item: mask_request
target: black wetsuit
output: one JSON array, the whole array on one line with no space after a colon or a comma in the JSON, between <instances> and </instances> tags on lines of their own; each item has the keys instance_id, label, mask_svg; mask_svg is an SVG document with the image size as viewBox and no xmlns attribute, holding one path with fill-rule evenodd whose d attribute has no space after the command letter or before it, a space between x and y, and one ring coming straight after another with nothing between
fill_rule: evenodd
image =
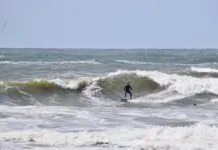
<instances>
[{"instance_id":1,"label":"black wetsuit","mask_svg":"<svg viewBox=\"0 0 218 150\"><path fill-rule=\"evenodd\" d=\"M130 95L130 99L132 99L132 94L131 90L132 92L132 87L130 85L127 85L124 87L125 95L126 98L126 94L129 93Z\"/></svg>"}]
</instances>

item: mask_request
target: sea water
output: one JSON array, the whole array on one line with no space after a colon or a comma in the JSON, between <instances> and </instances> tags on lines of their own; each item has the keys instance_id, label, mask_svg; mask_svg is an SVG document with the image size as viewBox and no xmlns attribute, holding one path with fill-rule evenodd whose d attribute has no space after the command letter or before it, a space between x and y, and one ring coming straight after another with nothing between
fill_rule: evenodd
<instances>
[{"instance_id":1,"label":"sea water","mask_svg":"<svg viewBox=\"0 0 218 150\"><path fill-rule=\"evenodd\" d=\"M218 95L218 50L209 49L205 50L197 49L193 50L155 49L118 49L6 49L0 49L0 149L9 149L24 150L22 149L47 150L54 149L61 150L65 149L90 150L115 149L119 150L124 149L139 150L146 149L153 150L157 149L168 150L197 150L205 149L214 150L218 149ZM128 80L133 88L133 99L125 103L120 101L120 98L124 96L123 88Z\"/></svg>"}]
</instances>

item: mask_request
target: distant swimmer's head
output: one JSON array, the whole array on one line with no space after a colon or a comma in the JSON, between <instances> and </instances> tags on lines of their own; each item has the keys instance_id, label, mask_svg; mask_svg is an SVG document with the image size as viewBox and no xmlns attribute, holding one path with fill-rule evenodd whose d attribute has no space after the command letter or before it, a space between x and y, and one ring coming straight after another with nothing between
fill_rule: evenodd
<instances>
[{"instance_id":1,"label":"distant swimmer's head","mask_svg":"<svg viewBox=\"0 0 218 150\"><path fill-rule=\"evenodd\" d=\"M129 81L128 83L127 81L127 85L130 85Z\"/></svg>"}]
</instances>

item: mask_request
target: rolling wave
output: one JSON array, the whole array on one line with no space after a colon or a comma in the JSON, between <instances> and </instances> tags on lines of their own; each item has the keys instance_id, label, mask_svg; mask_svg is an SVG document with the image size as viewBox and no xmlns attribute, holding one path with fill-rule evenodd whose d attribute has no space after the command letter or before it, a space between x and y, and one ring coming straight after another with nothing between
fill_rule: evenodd
<instances>
[{"instance_id":1,"label":"rolling wave","mask_svg":"<svg viewBox=\"0 0 218 150\"><path fill-rule=\"evenodd\" d=\"M124 94L123 87L128 80L131 84L133 89L134 102L159 103L170 103L183 100L184 101L194 96L197 99L201 98L205 100L204 95L209 94L213 99L217 97L218 93L218 79L214 78L199 78L191 76L175 74L169 74L156 71L126 70L116 70L118 71L109 73L105 76L99 77L87 77L69 80L65 79L59 79L45 80L39 79L30 81L22 82L2 82L0 85L0 95L3 95L12 99L25 99L25 102L29 97L36 99L41 98L45 98L56 97L56 101L60 101L61 97L68 97L72 102L72 99L79 100L83 97L90 99L102 99L106 98L114 101Z\"/></svg>"},{"instance_id":2,"label":"rolling wave","mask_svg":"<svg viewBox=\"0 0 218 150\"><path fill-rule=\"evenodd\" d=\"M123 70L119 70L115 72L108 74L114 76L114 75L127 74L135 74L140 77L145 76L157 83L161 87L166 87L159 91L152 93L136 98L133 102L139 102L160 103L171 103L177 101L189 99L189 97L198 97L199 100L199 93L202 98L202 95L209 94L213 96L211 97L216 97L218 94L218 79L214 78L199 78L191 76L175 74L169 74L156 71L142 71L138 70L134 71ZM203 99L205 99L204 96Z\"/></svg>"},{"instance_id":3,"label":"rolling wave","mask_svg":"<svg viewBox=\"0 0 218 150\"><path fill-rule=\"evenodd\" d=\"M112 77L113 76L99 77L93 77L81 78L73 80L56 79L50 80L43 80L41 79L23 82L3 82L0 87L4 88L6 92L7 91L11 89L17 90L21 90L26 93L32 94L53 93L58 93L63 91L66 92L68 91L73 92L82 92L88 86L95 83L96 84L101 88L103 92L107 92L116 93L123 92L123 87L127 80L131 80L132 84L133 87L134 85L134 92L136 93L145 92L151 92L159 88L159 84L150 79L146 77L139 77L136 75L130 75L126 74L128 75L120 75Z\"/></svg>"}]
</instances>

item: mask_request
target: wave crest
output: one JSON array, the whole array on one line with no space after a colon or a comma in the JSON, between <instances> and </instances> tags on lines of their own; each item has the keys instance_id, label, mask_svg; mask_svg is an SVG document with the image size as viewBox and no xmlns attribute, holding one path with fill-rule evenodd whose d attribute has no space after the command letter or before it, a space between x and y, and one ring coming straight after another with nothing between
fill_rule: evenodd
<instances>
[{"instance_id":1,"label":"wave crest","mask_svg":"<svg viewBox=\"0 0 218 150\"><path fill-rule=\"evenodd\" d=\"M207 68L201 68L195 67L191 67L191 71L195 72L204 73L218 73L218 70L217 69Z\"/></svg>"},{"instance_id":2,"label":"wave crest","mask_svg":"<svg viewBox=\"0 0 218 150\"><path fill-rule=\"evenodd\" d=\"M57 95L59 99L64 98L68 96L72 99L79 99L84 96L88 99L105 99L117 100L124 92L123 88L127 81L129 81L133 88L133 95L135 99L142 102L149 101L152 103L154 102L159 103L169 103L183 99L193 96L198 97L209 93L214 98L218 93L218 79L214 78L197 78L192 76L173 74L162 73L157 71L143 71L137 70L133 71L125 70L118 70L118 71L109 73L105 76L99 77L88 77L68 80L64 79L42 80L37 80L22 82L3 82L0 86L0 94L4 93L10 97L15 98L19 97L20 95L24 97L29 96L41 96L41 95L49 97L50 96Z\"/></svg>"}]
</instances>

